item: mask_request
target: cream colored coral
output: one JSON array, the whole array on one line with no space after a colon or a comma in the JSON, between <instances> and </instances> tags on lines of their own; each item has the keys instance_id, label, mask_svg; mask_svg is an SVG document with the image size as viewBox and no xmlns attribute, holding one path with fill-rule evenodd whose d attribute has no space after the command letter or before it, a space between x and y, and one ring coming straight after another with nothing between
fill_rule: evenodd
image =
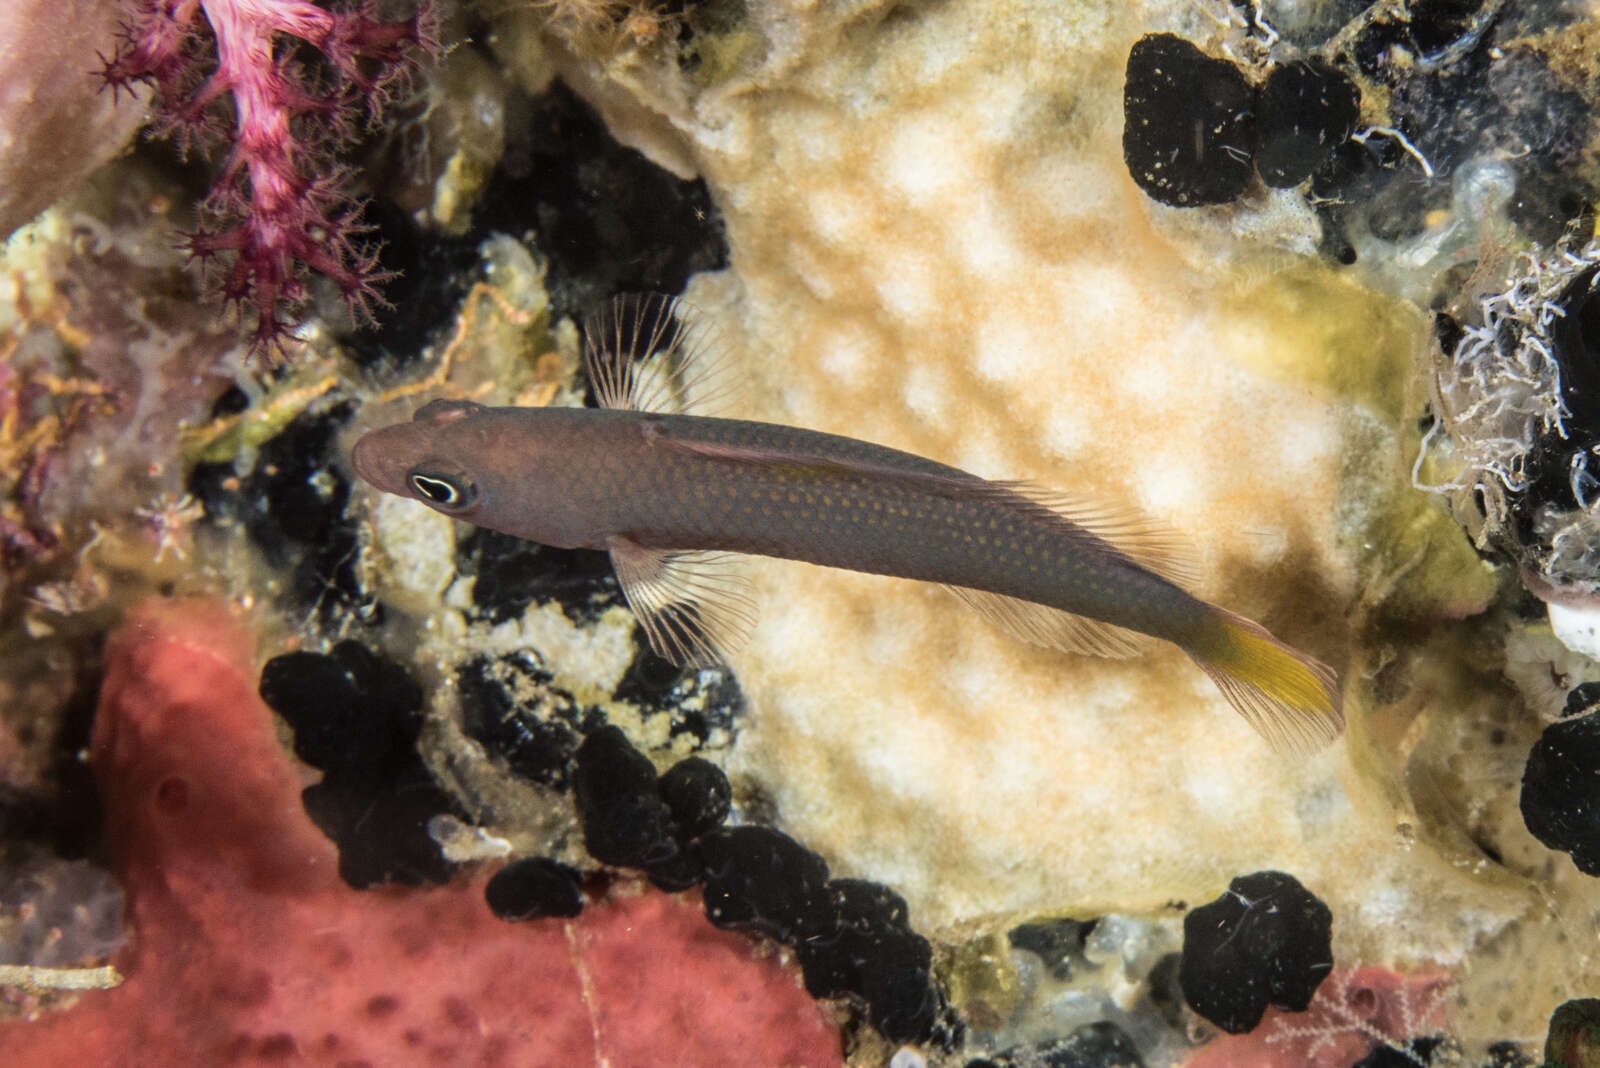
<instances>
[{"instance_id":1,"label":"cream colored coral","mask_svg":"<svg viewBox=\"0 0 1600 1068\"><path fill-rule=\"evenodd\" d=\"M699 90L640 55L562 56L556 64L647 152L704 175L726 220L731 267L694 280L688 293L732 340L748 403L743 415L869 438L998 478L1023 477L1150 510L1192 540L1205 566L1200 593L1342 667L1353 654L1351 621L1371 580L1373 520L1404 487L1399 428L1410 420L1402 398L1424 317L1287 250L1309 247L1315 222L1285 194L1192 213L1157 206L1136 190L1120 158L1122 69L1130 45L1142 32L1175 28L1216 45L1220 32L1198 6L953 1L935 4L752 3L748 31L762 41L741 71ZM1269 867L1289 870L1332 905L1341 959L1457 959L1528 906L1524 894L1459 872L1428 846L1404 846L1398 796L1352 763L1345 742L1301 767L1278 760L1176 649L1121 663L1038 651L991 630L939 589L782 562L758 561L765 617L735 666L753 701L749 723L729 762L774 800L781 824L844 873L888 882L907 895L918 927L947 933L1033 913L1153 910L1214 897L1232 875ZM1351 716L1361 719L1367 685L1350 679Z\"/></svg>"}]
</instances>

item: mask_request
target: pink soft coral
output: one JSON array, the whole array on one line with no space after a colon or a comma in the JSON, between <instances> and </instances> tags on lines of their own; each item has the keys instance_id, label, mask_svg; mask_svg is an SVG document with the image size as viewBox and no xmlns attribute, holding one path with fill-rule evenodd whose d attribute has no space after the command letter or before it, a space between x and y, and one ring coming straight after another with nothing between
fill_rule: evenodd
<instances>
[{"instance_id":1,"label":"pink soft coral","mask_svg":"<svg viewBox=\"0 0 1600 1068\"><path fill-rule=\"evenodd\" d=\"M1379 965L1335 969L1320 986L1305 1013L1293 1013L1270 1006L1260 1024L1248 1034L1222 1036L1196 1052L1183 1068L1347 1068L1377 1047L1388 1047L1402 1062L1423 1065L1426 1059L1413 1048L1412 1040L1438 1033L1445 1024L1448 974L1435 968L1402 973Z\"/></svg>"},{"instance_id":2,"label":"pink soft coral","mask_svg":"<svg viewBox=\"0 0 1600 1068\"><path fill-rule=\"evenodd\" d=\"M333 150L350 139L361 107L374 119L414 45L432 50L428 25L431 9L425 4L410 21L378 22L370 0L340 12L303 0L134 0L136 6L115 56L104 64L103 77L114 89L135 82L151 82L161 94L159 130L183 142L232 139L231 155L205 207L215 223L189 235L189 249L199 259L222 258L221 292L225 301L239 308L254 305L256 347L272 347L285 331L285 317L304 308L308 270L330 278L358 316L368 317L376 284L388 276L376 268L375 250L358 242L360 208L347 195L344 172L331 162ZM321 78L293 58L301 44L317 49L329 70Z\"/></svg>"}]
</instances>

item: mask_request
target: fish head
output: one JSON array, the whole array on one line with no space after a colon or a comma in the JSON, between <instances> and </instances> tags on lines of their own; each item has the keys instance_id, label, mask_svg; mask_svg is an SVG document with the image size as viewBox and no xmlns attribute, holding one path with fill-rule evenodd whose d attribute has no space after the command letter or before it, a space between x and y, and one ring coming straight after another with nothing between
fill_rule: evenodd
<instances>
[{"instance_id":1,"label":"fish head","mask_svg":"<svg viewBox=\"0 0 1600 1068\"><path fill-rule=\"evenodd\" d=\"M491 408L466 400L435 400L418 410L411 421L370 431L358 440L350 456L357 474L378 489L418 501L448 516L548 545L567 548L602 545L610 532L603 507L608 492L585 477L580 459L592 442L578 430L593 413L580 409L538 408Z\"/></svg>"},{"instance_id":2,"label":"fish head","mask_svg":"<svg viewBox=\"0 0 1600 1068\"><path fill-rule=\"evenodd\" d=\"M418 410L411 421L372 430L359 438L350 456L357 475L380 490L419 501L447 515L473 522L493 493L492 463L484 463L488 433L480 416L489 411L484 406L465 400L435 400Z\"/></svg>"}]
</instances>

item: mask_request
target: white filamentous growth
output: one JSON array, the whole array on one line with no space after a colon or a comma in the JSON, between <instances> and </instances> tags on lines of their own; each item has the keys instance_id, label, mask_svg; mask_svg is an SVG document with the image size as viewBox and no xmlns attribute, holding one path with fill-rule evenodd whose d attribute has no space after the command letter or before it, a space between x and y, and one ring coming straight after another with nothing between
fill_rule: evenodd
<instances>
[{"instance_id":1,"label":"white filamentous growth","mask_svg":"<svg viewBox=\"0 0 1600 1068\"><path fill-rule=\"evenodd\" d=\"M1592 241L1581 249L1521 253L1503 290L1480 299L1478 324L1468 325L1453 352L1444 354L1433 383L1438 421L1425 435L1412 476L1417 488L1447 495L1457 506L1458 515L1473 518L1472 494L1481 493L1485 516L1481 533L1491 535L1511 522L1508 495L1522 492L1528 485L1527 459L1537 440L1552 432L1565 438L1569 413L1562 398L1560 365L1553 350L1552 330L1565 313L1560 301L1578 277L1600 266L1600 241ZM1578 510L1541 509L1534 517L1534 534L1542 546L1536 563L1540 574L1554 583L1592 585L1600 567L1600 479L1590 470L1596 456L1580 450L1572 459L1568 478ZM1453 475L1433 483L1422 473L1430 457Z\"/></svg>"}]
</instances>

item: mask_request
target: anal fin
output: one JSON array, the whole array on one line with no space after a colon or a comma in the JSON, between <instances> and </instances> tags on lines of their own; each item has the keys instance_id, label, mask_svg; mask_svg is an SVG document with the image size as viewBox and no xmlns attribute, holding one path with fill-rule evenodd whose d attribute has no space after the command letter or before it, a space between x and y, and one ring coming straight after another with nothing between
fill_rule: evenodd
<instances>
[{"instance_id":1,"label":"anal fin","mask_svg":"<svg viewBox=\"0 0 1600 1068\"><path fill-rule=\"evenodd\" d=\"M996 627L1025 642L1062 651L1111 658L1126 658L1141 654L1154 644L1155 639L1142 634L1037 603L989 592L947 585L945 588L961 599Z\"/></svg>"},{"instance_id":2,"label":"anal fin","mask_svg":"<svg viewBox=\"0 0 1600 1068\"><path fill-rule=\"evenodd\" d=\"M625 600L638 619L653 652L675 663L703 667L726 662L727 656L747 640L758 616L748 580L734 570L736 555L722 552L661 550L644 547L625 536L614 536L606 542Z\"/></svg>"}]
</instances>

